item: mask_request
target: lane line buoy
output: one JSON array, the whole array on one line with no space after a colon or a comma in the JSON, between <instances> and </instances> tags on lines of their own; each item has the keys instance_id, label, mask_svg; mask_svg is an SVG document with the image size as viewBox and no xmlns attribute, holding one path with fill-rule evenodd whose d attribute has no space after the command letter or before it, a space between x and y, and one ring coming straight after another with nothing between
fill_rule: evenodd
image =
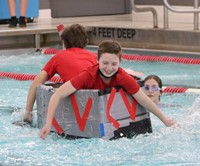
<instances>
[{"instance_id":1,"label":"lane line buoy","mask_svg":"<svg viewBox=\"0 0 200 166\"><path fill-rule=\"evenodd\" d=\"M12 79L20 81L24 81L35 80L33 79L37 76L33 74L14 73L8 72L0 72L0 79ZM180 87L176 87L164 86L163 89L163 93L200 93L200 89L198 88L190 88ZM48 81L57 82L63 82L62 80L59 76L55 76L53 77Z\"/></svg>"},{"instance_id":2,"label":"lane line buoy","mask_svg":"<svg viewBox=\"0 0 200 166\"><path fill-rule=\"evenodd\" d=\"M161 56L145 55L128 54L123 54L122 57L123 60L127 60L131 61L129 60L136 61L154 61L167 62L171 62L187 64L200 64L200 59L190 58L175 57L165 56ZM55 54L63 50L59 49L53 48L47 48L43 50L42 49L42 53L46 55L50 55Z\"/></svg>"}]
</instances>

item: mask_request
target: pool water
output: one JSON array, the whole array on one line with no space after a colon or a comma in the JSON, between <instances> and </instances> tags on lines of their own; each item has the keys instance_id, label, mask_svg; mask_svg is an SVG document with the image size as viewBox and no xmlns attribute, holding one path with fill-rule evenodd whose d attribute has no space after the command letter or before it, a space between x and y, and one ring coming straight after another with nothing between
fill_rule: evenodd
<instances>
[{"instance_id":1,"label":"pool water","mask_svg":"<svg viewBox=\"0 0 200 166\"><path fill-rule=\"evenodd\" d=\"M35 127L23 126L19 126L12 124L15 115L20 113L24 110L26 98L31 81L19 81L8 79L0 79L0 159L0 165L7 166L13 165L26 166L46 166L69 165L78 166L86 165L90 166L99 165L113 166L120 165L126 166L135 165L148 165L150 166L155 165L159 166L166 165L175 165L179 166L186 165L200 165L200 160L199 156L200 152L200 98L199 94L191 94L187 93L179 94L164 94L161 98L161 102L166 105L161 108L165 115L172 117L178 122L175 127L166 128L158 118L151 114L153 133L142 135L132 139L123 138L118 140L110 141L99 139L89 139L69 140L63 139L54 134L50 135L45 141L39 138L39 129ZM143 71L145 75L152 74L160 75L165 85L176 85L199 88L200 79L200 65L189 65L173 63L122 61L122 67L131 68L137 71ZM31 52L18 55L11 55L5 54L0 55L0 72L26 73L37 74L41 69L45 63L49 60L51 56L46 56L39 53Z\"/></svg>"}]
</instances>

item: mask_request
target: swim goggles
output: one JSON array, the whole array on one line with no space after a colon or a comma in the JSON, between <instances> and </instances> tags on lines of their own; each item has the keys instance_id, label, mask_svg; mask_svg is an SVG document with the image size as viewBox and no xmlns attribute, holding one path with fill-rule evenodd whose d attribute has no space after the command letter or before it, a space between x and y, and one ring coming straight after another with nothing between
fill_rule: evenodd
<instances>
[{"instance_id":1,"label":"swim goggles","mask_svg":"<svg viewBox=\"0 0 200 166\"><path fill-rule=\"evenodd\" d=\"M150 89L154 92L156 92L160 90L162 90L156 85L151 85L153 86L146 85L145 84L143 88L145 91L149 91Z\"/></svg>"}]
</instances>

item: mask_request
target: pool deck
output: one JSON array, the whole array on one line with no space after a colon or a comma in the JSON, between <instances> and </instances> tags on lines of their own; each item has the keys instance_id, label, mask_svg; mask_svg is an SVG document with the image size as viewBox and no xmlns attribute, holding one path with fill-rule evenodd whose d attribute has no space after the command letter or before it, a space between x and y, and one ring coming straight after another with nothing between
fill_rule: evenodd
<instances>
[{"instance_id":1,"label":"pool deck","mask_svg":"<svg viewBox=\"0 0 200 166\"><path fill-rule=\"evenodd\" d=\"M114 29L124 29L128 32L129 30L133 30L137 34L133 37L135 38L127 39L127 36L122 39L117 38L114 36L99 36L94 39L94 35L91 39L91 45L97 45L99 41L104 39L111 38L119 40L122 44L123 47L135 49L142 49L163 50L176 51L191 52L198 55L200 42L200 36L199 30L194 30L193 19L194 21L193 14L178 14L169 12L169 29L164 29L163 13L162 8L155 8L158 12L158 28L153 28L153 20L152 13L148 12L142 13L137 13L133 11L132 14L118 15L111 15L71 17L63 18L51 18L50 14L50 10L40 10L38 18L35 18L33 23L28 23L26 28L8 28L8 24L0 24L0 39L2 44L0 44L0 50L9 48L4 46L8 43L9 44L9 40L20 36L22 37L26 36L33 35L34 45L33 47L38 48L43 47L41 40L45 37L49 40L56 39L54 40L59 40L59 37L57 33L56 26L60 24L64 24L65 26L77 23L84 25L89 32L93 31L94 27L98 29L103 27L107 31ZM48 39L48 34L50 37Z\"/></svg>"}]
</instances>

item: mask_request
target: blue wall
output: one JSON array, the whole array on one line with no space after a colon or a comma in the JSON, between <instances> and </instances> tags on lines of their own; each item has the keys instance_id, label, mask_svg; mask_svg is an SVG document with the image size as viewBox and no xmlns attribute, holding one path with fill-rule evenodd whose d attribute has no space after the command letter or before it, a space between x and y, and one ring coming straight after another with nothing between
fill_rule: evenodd
<instances>
[{"instance_id":1,"label":"blue wall","mask_svg":"<svg viewBox=\"0 0 200 166\"><path fill-rule=\"evenodd\" d=\"M39 0L28 0L28 5L26 17L38 17L39 15ZM0 0L0 19L9 19L10 17L10 16L7 0ZM17 5L16 9L17 7L17 17L19 17L20 5L20 0L16 0Z\"/></svg>"}]
</instances>

